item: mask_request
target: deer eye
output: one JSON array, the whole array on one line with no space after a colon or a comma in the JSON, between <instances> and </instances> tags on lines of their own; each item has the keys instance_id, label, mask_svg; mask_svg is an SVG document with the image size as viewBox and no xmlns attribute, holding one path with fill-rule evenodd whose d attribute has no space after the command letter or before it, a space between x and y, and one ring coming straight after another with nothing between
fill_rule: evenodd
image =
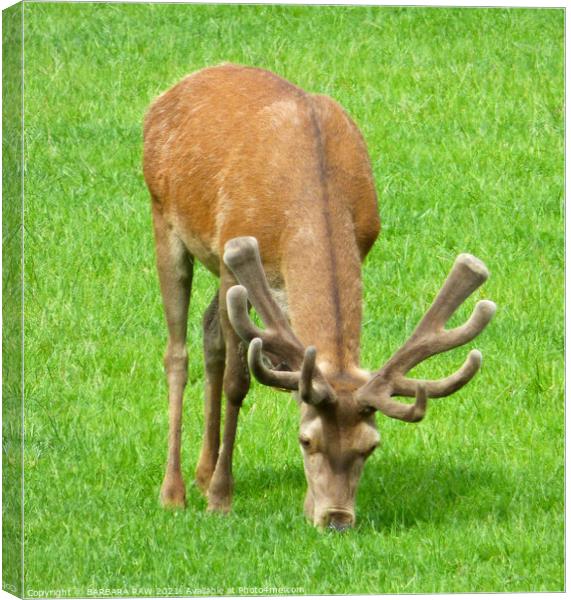
<instances>
[{"instance_id":1,"label":"deer eye","mask_svg":"<svg viewBox=\"0 0 571 600\"><path fill-rule=\"evenodd\" d=\"M299 442L302 447L306 449L307 449L310 447L311 443L310 439L305 436L300 436L299 438Z\"/></svg>"}]
</instances>

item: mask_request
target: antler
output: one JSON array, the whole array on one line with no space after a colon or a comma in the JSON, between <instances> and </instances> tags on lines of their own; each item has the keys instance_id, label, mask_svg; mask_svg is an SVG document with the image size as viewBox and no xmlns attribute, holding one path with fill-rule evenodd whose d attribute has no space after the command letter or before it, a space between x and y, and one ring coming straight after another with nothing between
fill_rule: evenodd
<instances>
[{"instance_id":1,"label":"antler","mask_svg":"<svg viewBox=\"0 0 571 600\"><path fill-rule=\"evenodd\" d=\"M240 237L229 240L225 245L224 262L231 270L241 284L231 287L227 293L227 303L229 319L236 332L245 341L250 343L248 351L248 362L250 369L258 381L265 385L298 392L303 401L312 404L333 400L333 392L315 365L316 351L312 346L305 349L290 327L287 317L279 307L272 294L260 258L257 240L252 237ZM266 326L265 331L258 328L249 318L248 299L256 310ZM284 370L270 368L264 364L263 352L279 360Z\"/></svg>"},{"instance_id":2,"label":"antler","mask_svg":"<svg viewBox=\"0 0 571 600\"><path fill-rule=\"evenodd\" d=\"M496 310L496 305L488 300L479 301L466 324L450 330L445 330L444 326L459 306L488 278L489 274L483 262L469 254L460 254L457 259L442 288L433 303L408 340L370 380L358 390L358 398L363 404L379 410L388 416L411 422L421 421L426 411L427 397L444 397L453 393L470 381L481 366L482 354L476 350L471 351L463 366L451 376L435 381L426 381L410 379L405 376L412 368L431 356L465 344L475 338L491 320ZM392 400L390 396L416 396L416 404L408 405Z\"/></svg>"}]
</instances>

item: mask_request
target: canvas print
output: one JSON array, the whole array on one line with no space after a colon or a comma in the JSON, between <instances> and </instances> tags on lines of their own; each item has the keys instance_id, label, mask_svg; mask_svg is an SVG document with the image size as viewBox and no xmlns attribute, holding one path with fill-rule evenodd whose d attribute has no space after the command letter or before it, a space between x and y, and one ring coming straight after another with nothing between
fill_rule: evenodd
<instances>
[{"instance_id":1,"label":"canvas print","mask_svg":"<svg viewBox=\"0 0 571 600\"><path fill-rule=\"evenodd\" d=\"M3 590L22 598L253 596L563 591L564 587L564 13L563 9L362 6L24 2L3 10Z\"/></svg>"}]
</instances>

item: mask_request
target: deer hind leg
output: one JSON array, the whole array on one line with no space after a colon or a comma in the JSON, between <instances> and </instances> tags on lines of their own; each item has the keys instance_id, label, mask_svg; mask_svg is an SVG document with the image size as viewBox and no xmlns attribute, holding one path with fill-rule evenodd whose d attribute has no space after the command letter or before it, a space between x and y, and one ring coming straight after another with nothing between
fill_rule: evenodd
<instances>
[{"instance_id":1,"label":"deer hind leg","mask_svg":"<svg viewBox=\"0 0 571 600\"><path fill-rule=\"evenodd\" d=\"M208 490L208 511L227 512L231 509L233 487L232 464L232 457L240 408L249 388L250 380L246 354L247 350L246 344L236 334L229 321L226 306L226 292L236 281L227 273L221 276L220 301L220 323L226 346L226 367L224 372L223 387L226 398L226 411L222 446Z\"/></svg>"},{"instance_id":2,"label":"deer hind leg","mask_svg":"<svg viewBox=\"0 0 571 600\"><path fill-rule=\"evenodd\" d=\"M206 494L215 469L219 453L221 412L221 402L225 364L225 343L220 325L219 310L219 290L204 314L203 325L203 340L205 371L205 429L202 448L195 475L195 480L198 487Z\"/></svg>"},{"instance_id":3,"label":"deer hind leg","mask_svg":"<svg viewBox=\"0 0 571 600\"><path fill-rule=\"evenodd\" d=\"M185 506L185 487L181 470L181 431L183 395L187 379L188 359L186 345L187 321L193 270L193 258L187 251L182 242L170 228L159 211L154 209L153 218L156 244L158 273L169 337L164 359L165 372L168 384L169 422L167 464L160 495L163 506L177 508Z\"/></svg>"}]
</instances>

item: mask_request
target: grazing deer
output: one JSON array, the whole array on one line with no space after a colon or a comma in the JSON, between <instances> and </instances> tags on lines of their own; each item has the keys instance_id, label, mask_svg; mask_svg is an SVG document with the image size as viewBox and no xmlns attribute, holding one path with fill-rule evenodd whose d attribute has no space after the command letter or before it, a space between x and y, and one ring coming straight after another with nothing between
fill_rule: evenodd
<instances>
[{"instance_id":1,"label":"grazing deer","mask_svg":"<svg viewBox=\"0 0 571 600\"><path fill-rule=\"evenodd\" d=\"M182 401L187 375L187 317L195 257L220 279L220 287L204 316L204 355L206 376L205 433L195 479L207 497L209 510L229 511L233 492L232 457L239 411L250 384L250 370L262 384L293 392L302 413L299 436L308 486L304 509L307 516L316 526L343 530L355 524L355 493L364 463L379 444L374 412L413 423L423 418L429 397L445 397L463 387L480 367L481 354L474 349L458 372L437 382L409 379L406 374L424 359L475 339L491 319L496 305L480 300L468 322L452 330L443 328L456 309L489 275L483 263L469 254L460 254L436 299L407 342L378 370L370 374L359 367L362 294L361 264L378 235L380 227L375 189L367 149L357 126L337 103L327 96L310 94L266 70L226 64L193 73L162 95L151 105L144 126L144 175L151 195L158 270L169 336L164 362L169 390L168 460L160 497L164 506L185 506L185 491L180 462ZM220 446L221 398L223 391L227 399L223 438ZM266 326L262 331L248 317L251 304ZM394 396L415 397L414 404L399 403Z\"/></svg>"}]
</instances>

